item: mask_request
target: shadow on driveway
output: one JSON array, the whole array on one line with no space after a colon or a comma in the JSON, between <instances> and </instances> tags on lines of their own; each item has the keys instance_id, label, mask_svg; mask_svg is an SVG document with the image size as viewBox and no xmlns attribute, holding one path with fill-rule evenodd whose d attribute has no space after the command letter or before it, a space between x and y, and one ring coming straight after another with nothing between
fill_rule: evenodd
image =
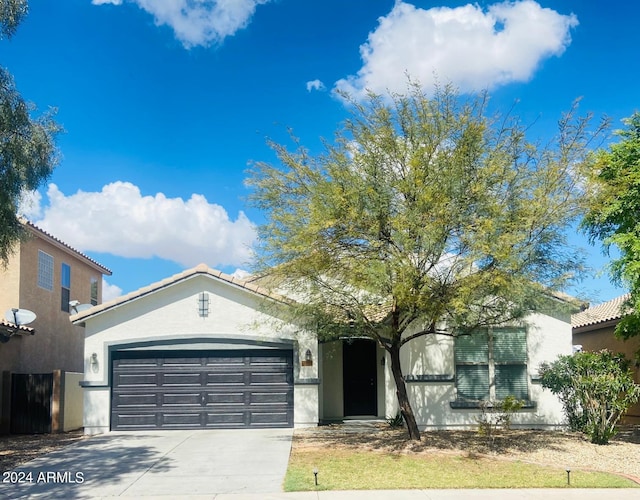
<instances>
[{"instance_id":1,"label":"shadow on driveway","mask_svg":"<svg viewBox=\"0 0 640 500\"><path fill-rule=\"evenodd\" d=\"M167 431L142 433L113 433L95 436L39 458L3 475L0 491L0 498L19 498L36 495L46 498L62 498L69 499L113 496L208 495L224 493L273 493L280 492L290 453L292 429L256 430L236 430Z\"/></svg>"}]
</instances>

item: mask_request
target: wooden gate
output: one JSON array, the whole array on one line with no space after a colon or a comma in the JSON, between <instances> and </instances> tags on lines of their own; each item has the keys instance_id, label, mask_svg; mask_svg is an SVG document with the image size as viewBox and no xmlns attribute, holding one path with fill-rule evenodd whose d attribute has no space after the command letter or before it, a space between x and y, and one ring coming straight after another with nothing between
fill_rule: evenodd
<instances>
[{"instance_id":1,"label":"wooden gate","mask_svg":"<svg viewBox=\"0 0 640 500\"><path fill-rule=\"evenodd\" d=\"M11 374L11 409L10 432L16 434L51 433L51 406L53 394L53 373L46 374Z\"/></svg>"}]
</instances>

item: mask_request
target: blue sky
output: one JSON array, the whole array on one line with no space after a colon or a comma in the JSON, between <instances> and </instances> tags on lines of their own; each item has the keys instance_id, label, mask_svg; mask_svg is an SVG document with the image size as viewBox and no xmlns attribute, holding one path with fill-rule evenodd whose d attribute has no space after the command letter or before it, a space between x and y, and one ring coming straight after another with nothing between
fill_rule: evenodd
<instances>
[{"instance_id":1,"label":"blue sky","mask_svg":"<svg viewBox=\"0 0 640 500\"><path fill-rule=\"evenodd\" d=\"M25 206L25 213L40 226L113 270L105 288L105 298L136 289L202 262L228 272L249 268L249 248L262 215L246 205L245 173L249 162L274 159L265 139L285 140L287 127L291 127L304 144L319 152L321 137L330 138L347 111L332 90L342 87L358 97L364 88L402 90L406 71L430 89L434 73L465 91L488 87L495 107L507 110L518 99L516 110L540 137L551 134L561 113L582 96L581 111L610 116L616 129L637 107L639 73L636 41L640 9L636 2L565 0L501 2L357 0L93 0L30 0L30 13L11 40L0 41L0 63L10 70L22 95L42 111L51 106L58 108L57 119L66 129L58 142L63 158L49 182ZM595 273L570 292L599 303L623 293L598 274L607 258L581 238L571 236L588 250Z\"/></svg>"}]
</instances>

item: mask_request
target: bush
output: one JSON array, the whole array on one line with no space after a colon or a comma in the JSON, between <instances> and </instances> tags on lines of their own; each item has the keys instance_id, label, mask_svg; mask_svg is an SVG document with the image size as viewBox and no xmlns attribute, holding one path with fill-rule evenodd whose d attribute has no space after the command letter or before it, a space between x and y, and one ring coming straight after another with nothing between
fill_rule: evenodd
<instances>
[{"instance_id":1,"label":"bush","mask_svg":"<svg viewBox=\"0 0 640 500\"><path fill-rule=\"evenodd\" d=\"M547 388L560 399L571 430L582 432L589 436L593 444L606 444L616 432L615 426L630 406L640 399L640 386L634 383L628 360L621 354L613 354L606 350L596 352L581 352L568 356L560 356L556 361L541 366L540 373L543 387Z\"/></svg>"},{"instance_id":2,"label":"bush","mask_svg":"<svg viewBox=\"0 0 640 500\"><path fill-rule=\"evenodd\" d=\"M403 426L404 422L404 420L401 412L399 410L395 416L388 417L387 416L386 421L391 428L398 428Z\"/></svg>"},{"instance_id":3,"label":"bush","mask_svg":"<svg viewBox=\"0 0 640 500\"><path fill-rule=\"evenodd\" d=\"M520 400L510 395L502 401L485 401L481 403L480 408L481 412L480 416L476 418L478 425L478 431L480 435L485 436L489 438L493 438L498 429L509 430L511 426L511 422L513 414L521 409L524 405L524 401Z\"/></svg>"}]
</instances>

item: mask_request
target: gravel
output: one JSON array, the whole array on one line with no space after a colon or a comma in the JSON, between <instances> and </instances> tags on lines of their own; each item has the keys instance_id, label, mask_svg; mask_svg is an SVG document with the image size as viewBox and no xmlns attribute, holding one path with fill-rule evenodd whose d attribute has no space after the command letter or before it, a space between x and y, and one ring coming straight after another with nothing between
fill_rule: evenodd
<instances>
[{"instance_id":1,"label":"gravel","mask_svg":"<svg viewBox=\"0 0 640 500\"><path fill-rule=\"evenodd\" d=\"M71 432L54 434L14 435L4 435L0 436L0 472L10 471L22 464L32 460L38 457L69 445L77 441L86 438L81 430Z\"/></svg>"},{"instance_id":2,"label":"gravel","mask_svg":"<svg viewBox=\"0 0 640 500\"><path fill-rule=\"evenodd\" d=\"M564 468L611 472L623 475L640 483L640 427L625 427L606 445L594 445L582 434L558 431L524 430L501 431L491 439L480 435L475 431L423 431L421 441L408 441L406 431L402 429L392 429L386 424L366 424L360 427L351 425L329 425L316 428L295 430L293 446L302 448L325 447L366 449L376 451L430 455L439 454L457 454L465 456L489 456L498 459L514 460Z\"/></svg>"},{"instance_id":3,"label":"gravel","mask_svg":"<svg viewBox=\"0 0 640 500\"><path fill-rule=\"evenodd\" d=\"M492 439L480 435L474 431L423 431L421 442L408 441L405 429L393 429L384 423L365 423L360 424L330 425L307 429L296 429L292 446L300 448L326 447L363 449L375 451L429 455L440 454L457 454L467 456L482 455L500 459L515 460L565 468L604 471L624 475L640 483L640 426L626 427L606 445L594 445L582 434L556 431L522 430L501 431ZM12 470L21 464L86 438L80 430L67 433L53 434L0 436L0 471Z\"/></svg>"}]
</instances>

